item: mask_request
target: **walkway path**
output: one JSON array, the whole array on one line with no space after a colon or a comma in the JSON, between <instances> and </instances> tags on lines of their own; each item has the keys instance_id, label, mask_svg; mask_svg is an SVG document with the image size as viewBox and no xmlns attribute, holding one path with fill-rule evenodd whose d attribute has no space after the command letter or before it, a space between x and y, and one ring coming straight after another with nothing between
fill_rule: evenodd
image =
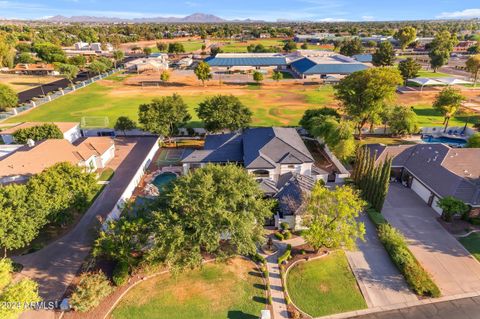
<instances>
[{"instance_id":1,"label":"walkway path","mask_svg":"<svg viewBox=\"0 0 480 319\"><path fill-rule=\"evenodd\" d=\"M154 136L144 138L131 138L116 140L117 147L124 147L129 148L128 154L121 162L112 179L72 231L66 235L42 249L34 253L13 258L15 261L21 263L24 267L20 275L31 278L39 284L39 290L41 297L45 300L60 300L78 271L81 265L88 254L94 237L93 226L97 224L98 215L104 218L114 208L116 203L150 150L157 140Z\"/></svg>"},{"instance_id":2,"label":"walkway path","mask_svg":"<svg viewBox=\"0 0 480 319\"><path fill-rule=\"evenodd\" d=\"M278 263L278 257L284 253L286 249L286 244L274 240L274 244L278 247L278 251L270 256L265 256L267 261L267 267L269 274L268 280L270 287L270 292L272 301L273 319L289 318L284 292L284 288L282 282L280 271Z\"/></svg>"},{"instance_id":3,"label":"walkway path","mask_svg":"<svg viewBox=\"0 0 480 319\"><path fill-rule=\"evenodd\" d=\"M360 221L364 223L366 228L366 232L365 241L358 240L357 244L358 250L346 252L347 258L356 278L360 288L369 308L376 307L383 307L401 303L405 303L418 300L415 294L410 291L403 277L391 260L378 238L375 227L369 219L367 215L362 215Z\"/></svg>"}]
</instances>

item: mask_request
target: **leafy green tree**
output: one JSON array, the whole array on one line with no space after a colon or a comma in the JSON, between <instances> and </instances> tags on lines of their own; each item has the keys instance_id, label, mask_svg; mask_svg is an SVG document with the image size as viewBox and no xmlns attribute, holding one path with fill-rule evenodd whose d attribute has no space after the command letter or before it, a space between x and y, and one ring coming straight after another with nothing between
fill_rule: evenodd
<instances>
[{"instance_id":1,"label":"leafy green tree","mask_svg":"<svg viewBox=\"0 0 480 319\"><path fill-rule=\"evenodd\" d=\"M76 66L71 64L61 63L56 65L56 67L61 76L68 80L73 87L73 81L77 76L79 72L79 68Z\"/></svg>"},{"instance_id":2,"label":"leafy green tree","mask_svg":"<svg viewBox=\"0 0 480 319\"><path fill-rule=\"evenodd\" d=\"M419 129L417 115L411 108L402 106L396 106L393 110L389 121L390 129L392 134L397 135L403 135L417 133Z\"/></svg>"},{"instance_id":3,"label":"leafy green tree","mask_svg":"<svg viewBox=\"0 0 480 319\"><path fill-rule=\"evenodd\" d=\"M25 64L30 64L35 62L35 60L30 52L22 52L15 57L15 63L18 64L18 63Z\"/></svg>"},{"instance_id":4,"label":"leafy green tree","mask_svg":"<svg viewBox=\"0 0 480 319\"><path fill-rule=\"evenodd\" d=\"M111 69L114 65L114 63L111 59L104 56L100 56L102 57L98 57L97 60L106 66L106 70L107 70Z\"/></svg>"},{"instance_id":5,"label":"leafy green tree","mask_svg":"<svg viewBox=\"0 0 480 319\"><path fill-rule=\"evenodd\" d=\"M123 51L119 50L114 50L113 53L114 67L117 68L117 63L120 61L122 61L125 55Z\"/></svg>"},{"instance_id":6,"label":"leafy green tree","mask_svg":"<svg viewBox=\"0 0 480 319\"><path fill-rule=\"evenodd\" d=\"M395 34L395 38L399 40L401 47L402 50L405 50L405 48L416 40L417 36L417 31L414 27L410 26L406 26L400 29L399 29L397 33Z\"/></svg>"},{"instance_id":7,"label":"leafy green tree","mask_svg":"<svg viewBox=\"0 0 480 319\"><path fill-rule=\"evenodd\" d=\"M283 73L279 71L274 71L272 75L272 79L278 82L283 79Z\"/></svg>"},{"instance_id":8,"label":"leafy green tree","mask_svg":"<svg viewBox=\"0 0 480 319\"><path fill-rule=\"evenodd\" d=\"M11 261L5 258L0 260L0 304L4 304L9 303L22 305L42 301L38 294L38 285L33 281L26 278L18 280L13 280L13 269ZM25 309L22 307L6 307L2 306L0 309L0 318L9 319L17 319Z\"/></svg>"},{"instance_id":9,"label":"leafy green tree","mask_svg":"<svg viewBox=\"0 0 480 319\"><path fill-rule=\"evenodd\" d=\"M254 72L253 73L253 77L254 81L258 84L260 84L261 81L263 81L264 77L262 73L257 71L256 71Z\"/></svg>"},{"instance_id":10,"label":"leafy green tree","mask_svg":"<svg viewBox=\"0 0 480 319\"><path fill-rule=\"evenodd\" d=\"M87 61L86 57L82 55L76 55L69 58L68 59L68 64L74 65L78 67L78 68L82 68L86 66Z\"/></svg>"},{"instance_id":11,"label":"leafy green tree","mask_svg":"<svg viewBox=\"0 0 480 319\"><path fill-rule=\"evenodd\" d=\"M26 53L24 52L31 53L32 51L32 45L31 43L27 43L21 42L17 44L16 43L15 49L16 49L18 53Z\"/></svg>"},{"instance_id":12,"label":"leafy green tree","mask_svg":"<svg viewBox=\"0 0 480 319\"><path fill-rule=\"evenodd\" d=\"M333 116L322 116L320 117L315 117L311 122L311 127L310 131L312 135L322 138L325 143L333 151L335 155L341 159L346 159L355 153L355 143L353 137L353 124L347 121L338 120Z\"/></svg>"},{"instance_id":13,"label":"leafy green tree","mask_svg":"<svg viewBox=\"0 0 480 319\"><path fill-rule=\"evenodd\" d=\"M378 46L377 50L375 52L372 56L372 62L374 66L390 66L394 65L395 61L395 52L393 47L391 43L387 41L383 42L381 42Z\"/></svg>"},{"instance_id":14,"label":"leafy green tree","mask_svg":"<svg viewBox=\"0 0 480 319\"><path fill-rule=\"evenodd\" d=\"M290 41L287 41L283 47L283 50L287 52L289 52L293 51L297 49L297 44L292 40L288 40Z\"/></svg>"},{"instance_id":15,"label":"leafy green tree","mask_svg":"<svg viewBox=\"0 0 480 319\"><path fill-rule=\"evenodd\" d=\"M207 81L211 79L212 78L211 69L209 64L203 61L201 62L200 62L194 70L194 72L197 77L201 82L202 80L202 85L205 86L205 81Z\"/></svg>"},{"instance_id":16,"label":"leafy green tree","mask_svg":"<svg viewBox=\"0 0 480 319\"><path fill-rule=\"evenodd\" d=\"M76 287L69 300L69 302L73 309L80 312L86 312L98 306L102 300L108 296L114 290L107 278L101 271L97 273L85 273L81 275L79 283Z\"/></svg>"},{"instance_id":17,"label":"leafy green tree","mask_svg":"<svg viewBox=\"0 0 480 319\"><path fill-rule=\"evenodd\" d=\"M435 72L442 66L447 64L450 58L451 53L453 52L453 48L457 45L458 41L456 36L448 31L444 30L437 33L434 39L431 43L429 49L430 64L434 71Z\"/></svg>"},{"instance_id":18,"label":"leafy green tree","mask_svg":"<svg viewBox=\"0 0 480 319\"><path fill-rule=\"evenodd\" d=\"M170 78L170 73L166 70L165 70L160 74L160 78L162 82L168 82Z\"/></svg>"},{"instance_id":19,"label":"leafy green tree","mask_svg":"<svg viewBox=\"0 0 480 319\"><path fill-rule=\"evenodd\" d=\"M207 165L175 180L161 194L158 203L153 206L152 223L154 238L153 245L149 258L163 262L175 269L191 268L200 266L204 253L218 257L227 257L235 255L246 255L255 254L258 245L264 241L264 235L263 224L265 219L272 216L273 202L264 198L264 194L259 188L257 183L252 176L241 167L234 165Z\"/></svg>"},{"instance_id":20,"label":"leafy green tree","mask_svg":"<svg viewBox=\"0 0 480 319\"><path fill-rule=\"evenodd\" d=\"M465 98L458 89L451 87L447 87L442 90L437 96L433 104L433 108L439 111L444 117L444 127L445 125L444 131L447 130L450 118L455 115Z\"/></svg>"},{"instance_id":21,"label":"leafy green tree","mask_svg":"<svg viewBox=\"0 0 480 319\"><path fill-rule=\"evenodd\" d=\"M301 49L303 50L307 50L308 49L308 45L305 41L303 44L302 42Z\"/></svg>"},{"instance_id":22,"label":"leafy green tree","mask_svg":"<svg viewBox=\"0 0 480 319\"><path fill-rule=\"evenodd\" d=\"M91 62L87 67L88 70L93 73L99 75L107 71L108 67L103 63L98 60L95 60Z\"/></svg>"},{"instance_id":23,"label":"leafy green tree","mask_svg":"<svg viewBox=\"0 0 480 319\"><path fill-rule=\"evenodd\" d=\"M462 201L458 199L453 196L445 196L447 197L442 198L438 201L438 205L442 210L442 219L448 222L452 221L453 216L457 214L461 214L462 215L466 213L469 209L468 205L467 205Z\"/></svg>"},{"instance_id":24,"label":"leafy green tree","mask_svg":"<svg viewBox=\"0 0 480 319\"><path fill-rule=\"evenodd\" d=\"M174 94L171 96L167 96L159 98L153 99L151 103L147 104L141 104L139 107L139 121L145 130L154 133L167 137L170 137L178 131L179 126L186 124L191 118L191 117L188 111L188 107L180 95Z\"/></svg>"},{"instance_id":25,"label":"leafy green tree","mask_svg":"<svg viewBox=\"0 0 480 319\"><path fill-rule=\"evenodd\" d=\"M46 123L44 124L38 125L26 128L19 129L12 134L14 138L16 143L22 144L26 144L28 139L32 139L34 141L38 141L48 139L63 139L64 137L62 131L55 124L51 123Z\"/></svg>"},{"instance_id":26,"label":"leafy green tree","mask_svg":"<svg viewBox=\"0 0 480 319\"><path fill-rule=\"evenodd\" d=\"M470 56L466 62L466 67L467 71L469 71L474 79L474 86L475 88L480 72L480 54L476 54L478 55Z\"/></svg>"},{"instance_id":27,"label":"leafy green tree","mask_svg":"<svg viewBox=\"0 0 480 319\"><path fill-rule=\"evenodd\" d=\"M136 128L136 123L128 117L126 116L120 116L117 120L114 126L114 129L117 130L123 131L123 132L126 137L126 131L132 130Z\"/></svg>"},{"instance_id":28,"label":"leafy green tree","mask_svg":"<svg viewBox=\"0 0 480 319\"><path fill-rule=\"evenodd\" d=\"M311 131L312 127L312 122L315 118L327 116L332 116L336 118L338 120L340 120L340 115L335 109L327 107L322 107L324 108L314 109L309 109L305 111L299 123L302 127L309 131ZM321 118L320 121L322 120Z\"/></svg>"},{"instance_id":29,"label":"leafy green tree","mask_svg":"<svg viewBox=\"0 0 480 319\"><path fill-rule=\"evenodd\" d=\"M157 49L161 52L164 52L168 50L168 45L166 43L162 42L157 42L156 47L157 45Z\"/></svg>"},{"instance_id":30,"label":"leafy green tree","mask_svg":"<svg viewBox=\"0 0 480 319\"><path fill-rule=\"evenodd\" d=\"M153 51L153 49L149 47L144 47L143 49L143 53L147 56L149 56Z\"/></svg>"},{"instance_id":31,"label":"leafy green tree","mask_svg":"<svg viewBox=\"0 0 480 319\"><path fill-rule=\"evenodd\" d=\"M200 103L198 108L196 109L198 116L204 123L206 131L215 132L227 129L232 131L248 127L251 121L252 113L238 98L232 95L218 95L211 97L207 97L204 101Z\"/></svg>"},{"instance_id":32,"label":"leafy green tree","mask_svg":"<svg viewBox=\"0 0 480 319\"><path fill-rule=\"evenodd\" d=\"M307 243L317 250L323 247L331 249L343 248L352 249L356 246L355 243L358 238L363 240L365 232L365 227L363 223L357 221L360 212L362 211L366 204L360 197L356 191L348 186L337 187L332 191L317 183L312 191L306 208L303 217L303 224L308 228L303 235Z\"/></svg>"},{"instance_id":33,"label":"leafy green tree","mask_svg":"<svg viewBox=\"0 0 480 319\"><path fill-rule=\"evenodd\" d=\"M127 214L122 216L119 220L113 220L108 222L108 227L101 231L99 236L95 242L93 252L95 257L103 256L118 263L123 262L127 263L131 267L136 266L140 261L144 250L148 243L148 238L150 234L149 224L150 220L142 217L134 218Z\"/></svg>"},{"instance_id":34,"label":"leafy green tree","mask_svg":"<svg viewBox=\"0 0 480 319\"><path fill-rule=\"evenodd\" d=\"M480 133L476 132L478 133L474 133L473 135L468 138L466 147L471 148L480 148Z\"/></svg>"},{"instance_id":35,"label":"leafy green tree","mask_svg":"<svg viewBox=\"0 0 480 319\"><path fill-rule=\"evenodd\" d=\"M403 60L398 64L398 68L404 80L404 81L405 86L408 80L409 79L414 78L418 76L418 74L421 69L421 65L412 58L408 57L407 59Z\"/></svg>"},{"instance_id":36,"label":"leafy green tree","mask_svg":"<svg viewBox=\"0 0 480 319\"><path fill-rule=\"evenodd\" d=\"M341 80L339 84L335 87L335 95L341 102L345 111L356 123L356 128L358 132L358 136L361 140L362 134L362 130L366 123L374 117L379 115L384 105L391 101L395 95L397 86L403 82L399 71L395 69L386 67L370 68L363 71L355 72Z\"/></svg>"},{"instance_id":37,"label":"leafy green tree","mask_svg":"<svg viewBox=\"0 0 480 319\"><path fill-rule=\"evenodd\" d=\"M170 53L177 54L186 52L184 47L182 43L176 42L172 42L174 43L169 43L168 48L168 53Z\"/></svg>"},{"instance_id":38,"label":"leafy green tree","mask_svg":"<svg viewBox=\"0 0 480 319\"><path fill-rule=\"evenodd\" d=\"M60 46L47 42L43 42L41 43L35 43L33 46L33 50L37 55L37 57L44 61L48 63L59 62L63 63L66 61L66 57L65 53Z\"/></svg>"},{"instance_id":39,"label":"leafy green tree","mask_svg":"<svg viewBox=\"0 0 480 319\"><path fill-rule=\"evenodd\" d=\"M477 43L477 45L472 46L467 49L467 53L470 54L480 54L480 47Z\"/></svg>"},{"instance_id":40,"label":"leafy green tree","mask_svg":"<svg viewBox=\"0 0 480 319\"><path fill-rule=\"evenodd\" d=\"M220 53L223 53L223 49L222 51L221 47L217 46L212 46L214 47L210 47L210 54L211 56L215 56Z\"/></svg>"},{"instance_id":41,"label":"leafy green tree","mask_svg":"<svg viewBox=\"0 0 480 319\"><path fill-rule=\"evenodd\" d=\"M351 56L349 57L356 55L356 54L360 54L364 52L364 49L360 39L358 38L355 38L341 42L339 51L341 55Z\"/></svg>"},{"instance_id":42,"label":"leafy green tree","mask_svg":"<svg viewBox=\"0 0 480 319\"><path fill-rule=\"evenodd\" d=\"M38 234L40 228L44 226L46 222L46 212L30 208L29 196L26 185L10 184L4 186L0 186L0 246L3 250L4 259L7 255L7 251L22 248L29 244Z\"/></svg>"},{"instance_id":43,"label":"leafy green tree","mask_svg":"<svg viewBox=\"0 0 480 319\"><path fill-rule=\"evenodd\" d=\"M1 84L0 82L0 111L5 111L11 108L13 108L17 106L18 102L18 96L16 92L8 86L5 84Z\"/></svg>"},{"instance_id":44,"label":"leafy green tree","mask_svg":"<svg viewBox=\"0 0 480 319\"><path fill-rule=\"evenodd\" d=\"M0 67L13 67L13 65L15 54L15 48L14 48L16 40L13 36L14 35L1 31L0 32Z\"/></svg>"}]
</instances>

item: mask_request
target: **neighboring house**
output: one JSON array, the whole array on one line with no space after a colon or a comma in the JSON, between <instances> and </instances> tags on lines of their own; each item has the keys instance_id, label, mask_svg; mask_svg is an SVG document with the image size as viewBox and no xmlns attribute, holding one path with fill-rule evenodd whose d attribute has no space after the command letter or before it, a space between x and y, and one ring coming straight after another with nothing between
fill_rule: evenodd
<instances>
[{"instance_id":1,"label":"neighboring house","mask_svg":"<svg viewBox=\"0 0 480 319\"><path fill-rule=\"evenodd\" d=\"M290 54L272 53L219 53L214 57L210 57L204 60L212 67L212 71L229 72L234 71L273 70L284 70L291 69L296 76L303 79L312 78L325 78L329 75L347 75L357 71L368 69L367 65L356 60L331 51L313 50L298 50Z\"/></svg>"},{"instance_id":2,"label":"neighboring house","mask_svg":"<svg viewBox=\"0 0 480 319\"><path fill-rule=\"evenodd\" d=\"M335 34L329 33L315 33L313 34L298 34L294 36L294 42L298 42L319 43L328 39L336 37L335 36Z\"/></svg>"},{"instance_id":3,"label":"neighboring house","mask_svg":"<svg viewBox=\"0 0 480 319\"><path fill-rule=\"evenodd\" d=\"M73 144L63 139L51 139L42 141L37 144L23 146L12 152L4 157L0 158L0 184L4 184L14 182L25 182L32 176L60 162L66 162L83 167L89 172L94 172L99 168L104 168L109 161L115 156L115 147L113 139L106 137L93 137L80 140Z\"/></svg>"},{"instance_id":4,"label":"neighboring house","mask_svg":"<svg viewBox=\"0 0 480 319\"><path fill-rule=\"evenodd\" d=\"M125 69L130 72L135 72L139 73L152 70L157 71L164 70L168 70L168 55L163 53L159 53L145 58L141 58L130 61L125 64Z\"/></svg>"},{"instance_id":5,"label":"neighboring house","mask_svg":"<svg viewBox=\"0 0 480 319\"><path fill-rule=\"evenodd\" d=\"M50 64L39 62L37 63L30 63L32 64L24 63L20 63L18 64L12 69L9 71L16 74L33 75L58 75L58 73L55 69L53 65L54 64Z\"/></svg>"},{"instance_id":6,"label":"neighboring house","mask_svg":"<svg viewBox=\"0 0 480 319\"><path fill-rule=\"evenodd\" d=\"M185 155L182 161L185 174L192 169L200 168L209 163L223 164L230 163L241 165L251 174L255 177L266 196L276 198L280 201L286 200L287 196L297 196L294 198L303 198L303 191L307 191L312 188L307 187L295 189L292 185L300 181L302 186L306 183L312 185L318 180L327 180L328 173L314 166L314 160L297 131L293 128L267 127L263 128L250 128L241 133L234 133L207 135L203 150L195 150ZM275 227L284 220L284 216L291 216L284 221L289 222L292 228L296 229L300 227L298 222L301 210L297 209L288 211L282 206L275 218Z\"/></svg>"},{"instance_id":7,"label":"neighboring house","mask_svg":"<svg viewBox=\"0 0 480 319\"><path fill-rule=\"evenodd\" d=\"M480 148L452 148L444 144L427 144L388 146L380 144L372 144L368 146L372 154L376 154L376 164L389 157L393 157L392 170L392 177L401 182L416 193L440 215L443 211L438 205L439 199L449 196L454 196L472 207L472 214L480 214Z\"/></svg>"},{"instance_id":8,"label":"neighboring house","mask_svg":"<svg viewBox=\"0 0 480 319\"><path fill-rule=\"evenodd\" d=\"M63 133L64 139L72 143L82 136L81 134L80 127L79 123L73 122L54 122L50 124L56 125L60 130ZM0 135L2 139L5 144L11 144L15 142L13 136L14 133L20 129L30 128L36 126L40 126L47 123L45 122L23 122L23 123L7 129L0 131Z\"/></svg>"},{"instance_id":9,"label":"neighboring house","mask_svg":"<svg viewBox=\"0 0 480 319\"><path fill-rule=\"evenodd\" d=\"M90 48L90 47L89 43L83 42L81 41L74 44L75 51L76 50L89 50Z\"/></svg>"}]
</instances>

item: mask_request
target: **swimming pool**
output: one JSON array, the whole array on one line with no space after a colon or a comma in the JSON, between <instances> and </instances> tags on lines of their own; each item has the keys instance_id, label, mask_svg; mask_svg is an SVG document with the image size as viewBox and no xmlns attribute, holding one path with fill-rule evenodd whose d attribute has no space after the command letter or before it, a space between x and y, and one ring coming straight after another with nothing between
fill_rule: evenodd
<instances>
[{"instance_id":1,"label":"swimming pool","mask_svg":"<svg viewBox=\"0 0 480 319\"><path fill-rule=\"evenodd\" d=\"M153 184L159 189L163 188L166 185L177 177L177 175L173 173L169 172L164 172L155 177L151 184Z\"/></svg>"},{"instance_id":2,"label":"swimming pool","mask_svg":"<svg viewBox=\"0 0 480 319\"><path fill-rule=\"evenodd\" d=\"M422 139L425 143L441 143L456 147L463 147L466 145L467 141L463 139L450 138L446 137L423 136Z\"/></svg>"}]
</instances>

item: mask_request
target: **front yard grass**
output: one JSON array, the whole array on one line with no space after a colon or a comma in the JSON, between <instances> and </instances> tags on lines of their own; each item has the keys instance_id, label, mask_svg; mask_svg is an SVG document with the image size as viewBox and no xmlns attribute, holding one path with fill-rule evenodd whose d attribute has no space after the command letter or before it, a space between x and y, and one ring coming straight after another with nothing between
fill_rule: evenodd
<instances>
[{"instance_id":1,"label":"front yard grass","mask_svg":"<svg viewBox=\"0 0 480 319\"><path fill-rule=\"evenodd\" d=\"M367 305L359 289L355 278L350 268L346 257L344 251L336 251L325 257L315 260L298 264L291 269L287 277L287 283L288 291L292 301L303 311L314 317L328 315L367 308Z\"/></svg>"},{"instance_id":2,"label":"front yard grass","mask_svg":"<svg viewBox=\"0 0 480 319\"><path fill-rule=\"evenodd\" d=\"M460 238L459 239L460 243L478 260L480 261L480 233L476 232L478 233L473 233L466 237Z\"/></svg>"},{"instance_id":3,"label":"front yard grass","mask_svg":"<svg viewBox=\"0 0 480 319\"><path fill-rule=\"evenodd\" d=\"M237 319L245 319L258 318L261 310L265 308L266 299L263 280L252 262L240 258L236 258L226 263L212 263L205 265L202 269L184 272L175 277L168 274L159 276L139 284L129 292L114 310L111 317L115 319L128 319L132 318L153 319L160 319L164 318L173 319L222 319L226 318Z\"/></svg>"}]
</instances>

